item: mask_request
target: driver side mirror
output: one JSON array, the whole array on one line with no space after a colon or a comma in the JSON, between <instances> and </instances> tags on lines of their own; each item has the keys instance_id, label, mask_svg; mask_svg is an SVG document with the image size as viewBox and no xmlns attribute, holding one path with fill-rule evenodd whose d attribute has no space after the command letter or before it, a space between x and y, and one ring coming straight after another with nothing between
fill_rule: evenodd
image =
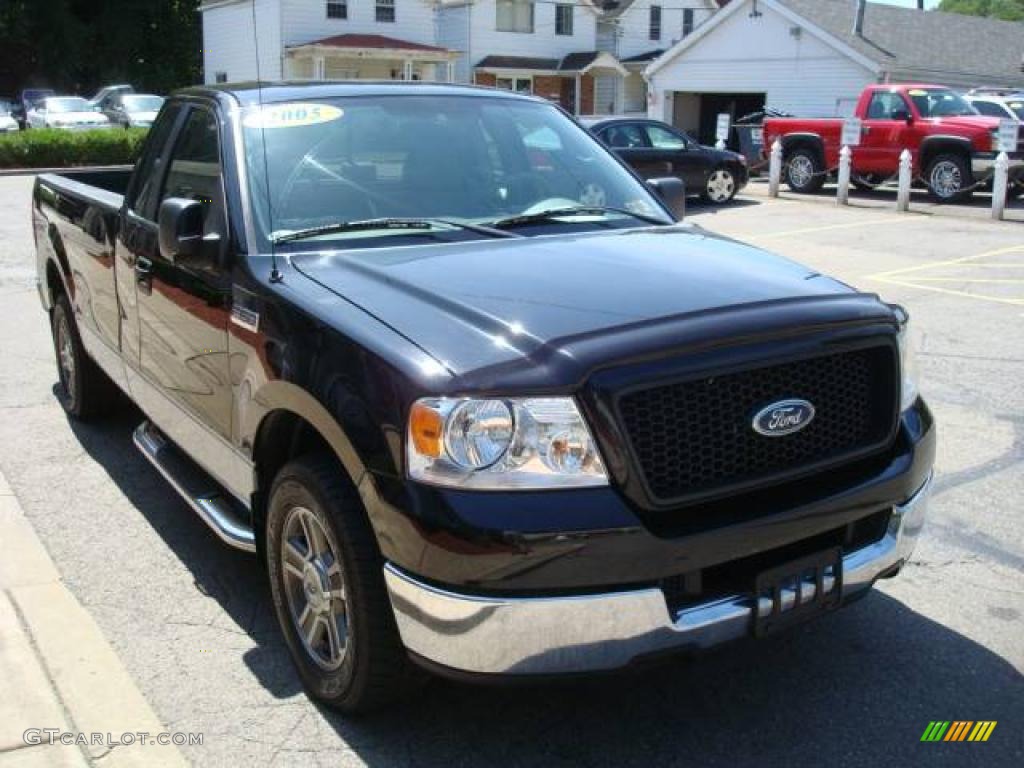
<instances>
[{"instance_id":1,"label":"driver side mirror","mask_svg":"<svg viewBox=\"0 0 1024 768\"><path fill-rule=\"evenodd\" d=\"M672 214L676 221L682 221L685 215L686 205L686 193L684 181L674 177L648 179L646 183L651 190L660 198Z\"/></svg>"},{"instance_id":2,"label":"driver side mirror","mask_svg":"<svg viewBox=\"0 0 1024 768\"><path fill-rule=\"evenodd\" d=\"M183 198L168 198L161 203L158 216L159 248L162 257L173 264L180 265L196 264L215 260L210 256L218 249L220 238L215 234L204 236L204 214L203 205L199 201Z\"/></svg>"}]
</instances>

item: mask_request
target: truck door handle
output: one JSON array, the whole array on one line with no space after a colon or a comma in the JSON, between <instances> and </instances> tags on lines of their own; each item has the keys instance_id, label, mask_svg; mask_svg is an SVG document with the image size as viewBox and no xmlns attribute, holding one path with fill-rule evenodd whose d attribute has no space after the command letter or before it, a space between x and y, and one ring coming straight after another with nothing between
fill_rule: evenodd
<instances>
[{"instance_id":1,"label":"truck door handle","mask_svg":"<svg viewBox=\"0 0 1024 768\"><path fill-rule=\"evenodd\" d=\"M152 272L153 264L151 260L145 257L137 257L134 267L137 285L139 291L147 295L151 294L152 288Z\"/></svg>"}]
</instances>

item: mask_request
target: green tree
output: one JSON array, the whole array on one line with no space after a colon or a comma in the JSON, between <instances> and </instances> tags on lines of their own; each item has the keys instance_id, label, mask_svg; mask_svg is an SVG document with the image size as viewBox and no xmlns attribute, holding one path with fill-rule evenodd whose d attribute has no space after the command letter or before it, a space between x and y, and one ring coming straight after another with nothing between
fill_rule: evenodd
<instances>
[{"instance_id":1,"label":"green tree","mask_svg":"<svg viewBox=\"0 0 1024 768\"><path fill-rule=\"evenodd\" d=\"M1024 21L1024 0L942 0L938 6L938 10L978 16L987 16L1010 21Z\"/></svg>"}]
</instances>

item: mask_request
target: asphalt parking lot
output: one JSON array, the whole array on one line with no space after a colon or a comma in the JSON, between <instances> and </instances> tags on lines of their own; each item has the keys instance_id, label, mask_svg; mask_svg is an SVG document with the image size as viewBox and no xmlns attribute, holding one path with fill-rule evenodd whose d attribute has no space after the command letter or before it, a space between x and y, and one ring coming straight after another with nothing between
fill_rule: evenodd
<instances>
[{"instance_id":1,"label":"asphalt parking lot","mask_svg":"<svg viewBox=\"0 0 1024 768\"><path fill-rule=\"evenodd\" d=\"M489 688L434 681L408 703L370 719L348 720L313 706L302 692L273 619L262 573L251 558L223 547L132 447L131 432L141 417L130 412L107 424L83 426L66 420L52 393L56 376L47 325L34 289L34 251L28 217L31 179L0 180L0 466L74 595L91 612L168 729L205 733L204 745L184 750L196 765L545 766L947 765L1016 766L1024 764L1024 293L1024 225L972 218L911 214L745 195L727 209L693 209L690 219L702 227L779 252L910 308L922 347L919 359L922 386L939 422L938 478L929 521L913 561L899 577L847 609L784 635L629 674L540 686ZM996 720L998 724L987 743L920 743L921 735L931 720Z\"/></svg>"}]
</instances>

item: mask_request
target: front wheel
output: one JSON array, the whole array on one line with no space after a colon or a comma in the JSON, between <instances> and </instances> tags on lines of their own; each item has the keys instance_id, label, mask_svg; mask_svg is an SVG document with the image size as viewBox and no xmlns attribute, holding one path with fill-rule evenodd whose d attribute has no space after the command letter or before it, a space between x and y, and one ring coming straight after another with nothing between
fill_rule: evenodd
<instances>
[{"instance_id":1,"label":"front wheel","mask_svg":"<svg viewBox=\"0 0 1024 768\"><path fill-rule=\"evenodd\" d=\"M786 160L784 171L787 184L793 192L808 194L819 191L825 183L825 169L817 153L807 148L798 148L789 154Z\"/></svg>"},{"instance_id":2,"label":"front wheel","mask_svg":"<svg viewBox=\"0 0 1024 768\"><path fill-rule=\"evenodd\" d=\"M373 710L393 700L416 677L401 643L385 585L382 558L356 491L330 456L313 455L288 463L276 476L270 492L266 525L265 548L274 608L287 645L304 686L315 699L352 714Z\"/></svg>"},{"instance_id":3,"label":"front wheel","mask_svg":"<svg viewBox=\"0 0 1024 768\"><path fill-rule=\"evenodd\" d=\"M946 203L963 201L969 198L972 194L973 181L969 164L964 157L954 154L942 154L933 159L928 166L926 174L926 181L930 197L937 202Z\"/></svg>"},{"instance_id":4,"label":"front wheel","mask_svg":"<svg viewBox=\"0 0 1024 768\"><path fill-rule=\"evenodd\" d=\"M701 196L704 201L720 205L730 202L737 192L737 187L734 174L727 167L718 167L713 170L708 178Z\"/></svg>"}]
</instances>

